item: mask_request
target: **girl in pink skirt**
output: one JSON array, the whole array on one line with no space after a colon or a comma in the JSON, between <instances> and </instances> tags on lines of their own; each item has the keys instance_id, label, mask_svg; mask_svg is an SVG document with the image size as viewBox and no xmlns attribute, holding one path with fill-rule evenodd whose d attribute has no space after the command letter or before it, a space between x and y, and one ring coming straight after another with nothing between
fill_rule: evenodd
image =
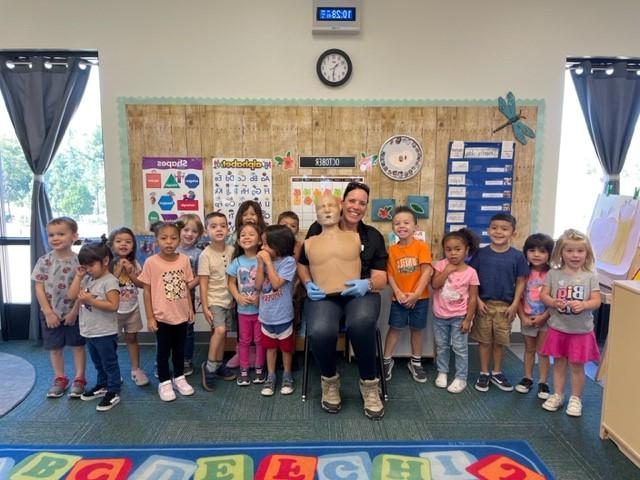
<instances>
[{"instance_id":1,"label":"girl in pink skirt","mask_svg":"<svg viewBox=\"0 0 640 480\"><path fill-rule=\"evenodd\" d=\"M571 369L571 392L566 411L567 415L578 417L582 414L581 396L583 391L585 380L584 364L589 361L598 361L600 356L594 333L593 311L599 308L601 303L598 279L595 271L595 258L591 244L587 236L571 228L564 232L555 244L551 260L556 267L547 274L540 298L550 309L551 315L548 321L549 329L541 352L554 358L553 376L555 393L542 404L542 408L549 411L557 411L564 403L564 393L567 370Z\"/></svg>"}]
</instances>

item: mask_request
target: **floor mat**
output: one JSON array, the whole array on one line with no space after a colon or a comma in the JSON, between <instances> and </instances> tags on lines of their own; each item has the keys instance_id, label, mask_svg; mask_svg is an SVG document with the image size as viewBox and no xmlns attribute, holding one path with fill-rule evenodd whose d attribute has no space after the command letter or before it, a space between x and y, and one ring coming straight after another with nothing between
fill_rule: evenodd
<instances>
[{"instance_id":1,"label":"floor mat","mask_svg":"<svg viewBox=\"0 0 640 480\"><path fill-rule=\"evenodd\" d=\"M91 478L126 479L215 479L294 479L298 480L361 479L402 479L406 480L455 479L480 479L489 480L511 478L531 480L552 479L552 475L526 441L487 442L458 442L425 441L421 442L379 442L251 444L154 446L7 446L0 446L0 478L86 479Z\"/></svg>"},{"instance_id":2,"label":"floor mat","mask_svg":"<svg viewBox=\"0 0 640 480\"><path fill-rule=\"evenodd\" d=\"M27 396L34 386L35 380L35 369L29 362L18 356L4 353L0 353L0 386L0 417L6 414L21 402Z\"/></svg>"}]
</instances>

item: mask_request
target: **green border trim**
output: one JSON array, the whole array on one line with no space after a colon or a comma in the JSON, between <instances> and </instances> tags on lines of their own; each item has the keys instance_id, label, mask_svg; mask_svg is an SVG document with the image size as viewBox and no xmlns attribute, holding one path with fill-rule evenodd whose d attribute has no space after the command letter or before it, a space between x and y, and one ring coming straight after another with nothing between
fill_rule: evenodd
<instances>
[{"instance_id":1,"label":"green border trim","mask_svg":"<svg viewBox=\"0 0 640 480\"><path fill-rule=\"evenodd\" d=\"M221 105L244 106L332 106L351 107L355 106L366 107L418 107L422 106L449 107L497 106L497 98L492 100L485 99L465 100L439 99L301 99L273 98L217 98L195 97L117 97L119 130L120 135L121 179L124 204L123 213L125 224L132 225L131 189L129 172L128 139L126 112L126 105L132 104L139 105ZM540 197L543 148L545 103L543 99L518 99L518 104L522 106L538 106L537 118L533 192L531 219L531 232L537 231L538 221L538 206Z\"/></svg>"}]
</instances>

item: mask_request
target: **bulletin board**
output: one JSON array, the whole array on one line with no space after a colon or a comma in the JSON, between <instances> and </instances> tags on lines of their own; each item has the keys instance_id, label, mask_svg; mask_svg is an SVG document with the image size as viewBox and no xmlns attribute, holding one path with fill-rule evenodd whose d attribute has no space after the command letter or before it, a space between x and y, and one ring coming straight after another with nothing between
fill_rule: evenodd
<instances>
[{"instance_id":1,"label":"bulletin board","mask_svg":"<svg viewBox=\"0 0 640 480\"><path fill-rule=\"evenodd\" d=\"M131 190L130 220L136 233L148 233L148 224L144 216L142 161L144 157L197 157L203 159L204 212L214 211L213 158L274 159L287 160L274 163L272 173L272 212L275 219L280 211L292 209L291 178L305 176L362 177L371 189L370 199L395 199L396 205L406 204L409 195L429 196L429 216L419 220L419 229L424 230L436 256L441 254L440 242L445 231L445 206L450 142L500 142L513 140L511 129L506 128L494 134L492 130L504 123L504 116L499 112L496 101L480 101L469 104L440 106L431 102L399 102L395 105L384 102L380 105L357 104L353 101L340 104L318 101L313 104L266 104L262 101L220 100L195 104L178 99L167 100L120 98L124 180ZM541 101L522 101L519 106L529 125L538 130L537 138L524 145L515 142L516 159L513 174L512 213L517 217L519 234L514 241L520 247L531 228L536 203L535 169L536 154L540 155L541 121L537 116L544 106ZM392 181L370 160L388 138L399 134L407 135L419 141L424 153L424 162L419 174L405 181ZM299 168L299 156L356 156L355 168ZM372 222L370 211L364 221L373 225L386 236L391 230L391 222ZM369 159L368 165L361 161L365 157Z\"/></svg>"}]
</instances>

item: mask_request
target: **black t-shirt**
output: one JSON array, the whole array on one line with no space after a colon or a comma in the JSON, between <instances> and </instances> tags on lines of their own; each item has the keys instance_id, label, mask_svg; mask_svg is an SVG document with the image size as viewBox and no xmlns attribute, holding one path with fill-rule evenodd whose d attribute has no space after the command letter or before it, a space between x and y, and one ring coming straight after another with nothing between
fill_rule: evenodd
<instances>
[{"instance_id":1,"label":"black t-shirt","mask_svg":"<svg viewBox=\"0 0 640 480\"><path fill-rule=\"evenodd\" d=\"M372 269L377 270L386 271L387 261L388 256L386 250L383 236L377 229L362 222L358 222L358 232L362 246L360 255L361 263L361 278L370 278ZM305 238L317 235L322 232L322 226L315 221L310 227ZM305 265L309 265L308 259L306 255L304 243L300 255L299 263Z\"/></svg>"}]
</instances>

